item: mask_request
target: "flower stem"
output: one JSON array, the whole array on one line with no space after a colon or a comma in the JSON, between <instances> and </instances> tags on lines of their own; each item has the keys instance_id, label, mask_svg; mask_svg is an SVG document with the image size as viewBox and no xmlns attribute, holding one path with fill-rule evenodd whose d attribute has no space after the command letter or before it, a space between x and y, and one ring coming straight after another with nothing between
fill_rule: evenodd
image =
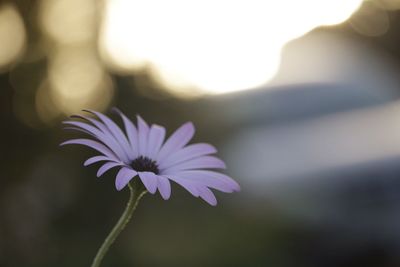
<instances>
[{"instance_id":1,"label":"flower stem","mask_svg":"<svg viewBox=\"0 0 400 267\"><path fill-rule=\"evenodd\" d=\"M109 234L106 238L101 246L98 251L92 263L91 267L99 267L103 258L106 254L108 250L113 243L121 232L125 227L131 218L133 213L138 205L139 201L142 197L147 191L146 191L141 183L135 183L132 186L130 183L128 184L130 191L130 196L126 207L123 213L117 223ZM137 179L134 180L137 181Z\"/></svg>"}]
</instances>

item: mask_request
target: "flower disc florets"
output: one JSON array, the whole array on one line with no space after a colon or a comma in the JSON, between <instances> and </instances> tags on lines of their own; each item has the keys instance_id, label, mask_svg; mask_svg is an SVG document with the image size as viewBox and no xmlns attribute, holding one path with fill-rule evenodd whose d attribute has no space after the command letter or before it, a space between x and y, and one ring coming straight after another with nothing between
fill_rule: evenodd
<instances>
[{"instance_id":1,"label":"flower disc florets","mask_svg":"<svg viewBox=\"0 0 400 267\"><path fill-rule=\"evenodd\" d=\"M140 156L131 162L131 164L132 168L138 172L141 171L153 172L155 174L159 174L159 171L157 163L149 158L148 157Z\"/></svg>"}]
</instances>

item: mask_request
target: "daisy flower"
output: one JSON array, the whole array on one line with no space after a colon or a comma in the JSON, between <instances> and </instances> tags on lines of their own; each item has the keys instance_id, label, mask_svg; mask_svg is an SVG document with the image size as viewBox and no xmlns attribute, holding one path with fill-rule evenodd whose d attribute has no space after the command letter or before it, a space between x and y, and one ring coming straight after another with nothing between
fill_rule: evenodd
<instances>
[{"instance_id":1,"label":"daisy flower","mask_svg":"<svg viewBox=\"0 0 400 267\"><path fill-rule=\"evenodd\" d=\"M113 168L119 168L115 180L115 186L117 190L122 190L133 179L140 179L147 191L152 194L159 191L163 199L169 199L171 192L170 181L176 182L196 197L200 197L211 205L216 205L217 201L213 192L209 189L214 189L228 193L241 190L239 184L226 175L211 169L226 169L223 161L212 155L217 152L215 147L206 143L197 143L188 145L195 132L195 128L191 122L185 123L172 134L169 138L165 140L166 131L164 127L155 124L149 125L139 116L137 116L137 124L132 123L120 110L113 110L121 116L125 132L112 120L107 116L99 112L85 110L96 117L72 115L73 120L64 121L66 128L76 130L87 134L90 138L71 139L60 145L75 144L87 146L101 153L88 159L84 163L84 167L99 162L103 162L97 172L98 177Z\"/></svg>"}]
</instances>

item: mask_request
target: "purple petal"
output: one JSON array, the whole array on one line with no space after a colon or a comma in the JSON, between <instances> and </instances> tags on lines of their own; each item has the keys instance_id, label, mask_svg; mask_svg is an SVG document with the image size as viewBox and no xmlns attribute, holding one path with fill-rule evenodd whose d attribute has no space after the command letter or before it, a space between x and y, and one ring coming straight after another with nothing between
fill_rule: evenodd
<instances>
[{"instance_id":1,"label":"purple petal","mask_svg":"<svg viewBox=\"0 0 400 267\"><path fill-rule=\"evenodd\" d=\"M153 194L156 192L157 188L157 179L158 181L157 175L151 172L138 172L138 174L141 180L148 191L152 194Z\"/></svg>"},{"instance_id":2,"label":"purple petal","mask_svg":"<svg viewBox=\"0 0 400 267\"><path fill-rule=\"evenodd\" d=\"M162 176L157 176L158 180L158 190L159 190L162 197L165 200L169 199L171 194L171 187L170 183L168 179Z\"/></svg>"},{"instance_id":3,"label":"purple petal","mask_svg":"<svg viewBox=\"0 0 400 267\"><path fill-rule=\"evenodd\" d=\"M103 174L112 168L119 166L123 166L125 164L121 163L111 162L107 162L98 169L97 176L98 177L102 176Z\"/></svg>"},{"instance_id":4,"label":"purple petal","mask_svg":"<svg viewBox=\"0 0 400 267\"><path fill-rule=\"evenodd\" d=\"M103 133L108 135L114 138L115 139L111 132L107 127L106 125L99 121L95 119L88 116L77 115L73 115L72 118L77 118L88 121L89 122L93 124L99 130Z\"/></svg>"},{"instance_id":5,"label":"purple petal","mask_svg":"<svg viewBox=\"0 0 400 267\"><path fill-rule=\"evenodd\" d=\"M215 147L209 144L203 143L199 143L195 144L192 144L181 149L169 156L164 160L161 162L159 162L159 168L162 169L174 165L178 163L198 157L210 154L216 153L217 151Z\"/></svg>"},{"instance_id":6,"label":"purple petal","mask_svg":"<svg viewBox=\"0 0 400 267\"><path fill-rule=\"evenodd\" d=\"M173 176L168 176L167 178L176 182L179 184L192 194L193 196L197 197L199 196L212 206L214 206L218 203L212 191L205 186L196 182L189 181L185 179L171 175Z\"/></svg>"},{"instance_id":7,"label":"purple petal","mask_svg":"<svg viewBox=\"0 0 400 267\"><path fill-rule=\"evenodd\" d=\"M117 157L112 151L102 144L96 141L95 141L88 139L71 139L73 140L69 140L62 143L59 145L61 146L69 144L78 144L87 146L92 148L98 151L108 157L112 160L118 161L118 159Z\"/></svg>"},{"instance_id":8,"label":"purple petal","mask_svg":"<svg viewBox=\"0 0 400 267\"><path fill-rule=\"evenodd\" d=\"M209 176L203 174L199 171L186 171L188 172L183 172L176 174L172 175L175 177L182 178L180 179L185 179L194 183L202 185L208 187L213 188L226 193L232 193L234 190L231 186L222 181Z\"/></svg>"},{"instance_id":9,"label":"purple petal","mask_svg":"<svg viewBox=\"0 0 400 267\"><path fill-rule=\"evenodd\" d=\"M61 122L64 124L75 126L79 128L81 128L89 132L93 135L97 136L103 134L95 127L93 127L93 126L83 122L77 121L65 121Z\"/></svg>"},{"instance_id":10,"label":"purple petal","mask_svg":"<svg viewBox=\"0 0 400 267\"><path fill-rule=\"evenodd\" d=\"M83 129L76 127L65 127L62 129L67 130L72 130L82 132L94 137L95 137L94 134Z\"/></svg>"},{"instance_id":11,"label":"purple petal","mask_svg":"<svg viewBox=\"0 0 400 267\"><path fill-rule=\"evenodd\" d=\"M192 138L194 134L195 130L193 124L189 122L183 125L179 128L173 133L162 147L157 157L157 161L160 162L173 153L177 151L186 145Z\"/></svg>"},{"instance_id":12,"label":"purple petal","mask_svg":"<svg viewBox=\"0 0 400 267\"><path fill-rule=\"evenodd\" d=\"M85 120L91 123L95 126L100 130L104 132L105 133L111 133L105 125L101 122L93 118L87 116L77 115L73 115L72 118L78 118L84 120Z\"/></svg>"},{"instance_id":13,"label":"purple petal","mask_svg":"<svg viewBox=\"0 0 400 267\"><path fill-rule=\"evenodd\" d=\"M129 143L126 136L124 134L118 125L113 122L112 120L102 113L90 110L84 110L86 111L96 115L106 126L110 131L117 141L121 146L124 150L128 157L129 156L133 160L133 156L131 152Z\"/></svg>"},{"instance_id":14,"label":"purple petal","mask_svg":"<svg viewBox=\"0 0 400 267\"><path fill-rule=\"evenodd\" d=\"M107 135L111 138L116 142L115 138L114 137L108 128L101 122L97 120L87 116L77 115L73 115L70 117L74 118L78 118L89 122L93 124L97 129L101 131L102 134L106 134Z\"/></svg>"},{"instance_id":15,"label":"purple petal","mask_svg":"<svg viewBox=\"0 0 400 267\"><path fill-rule=\"evenodd\" d=\"M199 191L196 186L196 183L194 183L185 179L178 177L173 176L175 175L170 175L166 176L163 176L177 183L183 187L194 196L197 197L200 195Z\"/></svg>"},{"instance_id":16,"label":"purple petal","mask_svg":"<svg viewBox=\"0 0 400 267\"><path fill-rule=\"evenodd\" d=\"M64 124L72 125L81 128L89 133L111 149L114 153L120 157L123 161L128 162L129 160L126 153L121 147L117 141L114 138L112 134L107 134L103 132L97 128L90 125L86 123L75 121L65 121ZM96 120L91 119L94 121Z\"/></svg>"},{"instance_id":17,"label":"purple petal","mask_svg":"<svg viewBox=\"0 0 400 267\"><path fill-rule=\"evenodd\" d=\"M86 166L88 166L94 163L101 161L107 161L111 160L107 157L103 156L96 156L92 157L86 160L83 165Z\"/></svg>"},{"instance_id":18,"label":"purple petal","mask_svg":"<svg viewBox=\"0 0 400 267\"><path fill-rule=\"evenodd\" d=\"M138 157L139 156L138 151L138 134L137 130L135 126L119 109L115 108L113 110L118 113L121 117L123 121L125 129L126 134L128 137L129 143L130 143L133 156L133 159Z\"/></svg>"},{"instance_id":19,"label":"purple petal","mask_svg":"<svg viewBox=\"0 0 400 267\"><path fill-rule=\"evenodd\" d=\"M199 187L198 189L200 192L200 197L204 200L209 204L213 206L215 206L217 205L217 201L215 196L211 190L206 187Z\"/></svg>"},{"instance_id":20,"label":"purple petal","mask_svg":"<svg viewBox=\"0 0 400 267\"><path fill-rule=\"evenodd\" d=\"M138 115L137 117L138 129L138 141L139 155L145 155L146 157L148 139L149 131L149 127L145 121Z\"/></svg>"},{"instance_id":21,"label":"purple petal","mask_svg":"<svg viewBox=\"0 0 400 267\"><path fill-rule=\"evenodd\" d=\"M162 174L172 174L185 170L197 169L208 168L218 168L222 169L226 168L225 163L221 160L215 157L211 156L202 156L204 157L200 157L180 163L168 168L160 170Z\"/></svg>"},{"instance_id":22,"label":"purple petal","mask_svg":"<svg viewBox=\"0 0 400 267\"><path fill-rule=\"evenodd\" d=\"M240 191L240 185L234 180L228 176L224 174L212 171L204 170L193 170L191 171L184 171L177 174L177 175L182 176L184 175L187 179L195 181L198 181L204 184L205 184L206 181L210 181L212 180L216 181L227 190L236 191L236 192ZM221 189L213 187L214 186L208 186L222 191Z\"/></svg>"},{"instance_id":23,"label":"purple petal","mask_svg":"<svg viewBox=\"0 0 400 267\"><path fill-rule=\"evenodd\" d=\"M121 168L117 175L115 182L116 189L119 191L123 189L129 182L131 179L137 175L137 172L129 168L125 167L124 167L122 168Z\"/></svg>"},{"instance_id":24,"label":"purple petal","mask_svg":"<svg viewBox=\"0 0 400 267\"><path fill-rule=\"evenodd\" d=\"M152 159L154 159L156 155L157 155L160 149L165 137L165 128L157 125L152 125L150 129L148 137L147 150L146 156Z\"/></svg>"}]
</instances>

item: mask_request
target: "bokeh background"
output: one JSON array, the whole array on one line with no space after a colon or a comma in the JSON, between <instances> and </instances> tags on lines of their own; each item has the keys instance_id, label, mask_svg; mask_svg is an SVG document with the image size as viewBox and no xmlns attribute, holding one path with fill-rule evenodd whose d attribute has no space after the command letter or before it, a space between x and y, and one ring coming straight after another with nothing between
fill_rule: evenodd
<instances>
[{"instance_id":1,"label":"bokeh background","mask_svg":"<svg viewBox=\"0 0 400 267\"><path fill-rule=\"evenodd\" d=\"M124 208L128 192L115 190L112 170L101 178L95 178L96 167L82 167L83 161L95 152L76 146L59 148L59 143L75 135L62 130L61 121L85 108L108 112L115 105L132 118L139 113L148 121L166 126L170 133L182 123L193 120L197 129L195 140L214 143L228 166L227 173L241 184L242 192L234 194L216 193L220 204L212 208L174 184L172 198L165 202L158 196L145 196L132 220L104 261L104 266L201 266L348 267L400 267L400 0L342 0L229 1L85 0L0 1L0 165L0 267L39 266L89 266L98 247Z\"/></svg>"}]
</instances>

